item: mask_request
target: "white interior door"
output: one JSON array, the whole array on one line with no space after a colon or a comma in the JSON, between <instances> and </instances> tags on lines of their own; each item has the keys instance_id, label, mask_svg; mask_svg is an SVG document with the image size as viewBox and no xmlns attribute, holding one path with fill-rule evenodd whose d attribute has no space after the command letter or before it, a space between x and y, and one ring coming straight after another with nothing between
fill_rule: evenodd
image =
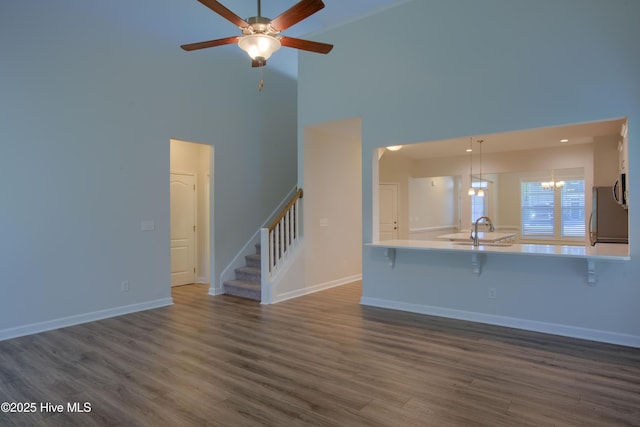
<instances>
[{"instance_id":1,"label":"white interior door","mask_svg":"<svg viewBox=\"0 0 640 427\"><path fill-rule=\"evenodd\" d=\"M398 196L398 184L379 184L379 238L381 241L386 240L398 239L398 208L397 204Z\"/></svg>"},{"instance_id":2,"label":"white interior door","mask_svg":"<svg viewBox=\"0 0 640 427\"><path fill-rule=\"evenodd\" d=\"M195 194L195 175L170 173L170 196L171 250L171 286L178 286L195 282L195 206L196 201Z\"/></svg>"}]
</instances>

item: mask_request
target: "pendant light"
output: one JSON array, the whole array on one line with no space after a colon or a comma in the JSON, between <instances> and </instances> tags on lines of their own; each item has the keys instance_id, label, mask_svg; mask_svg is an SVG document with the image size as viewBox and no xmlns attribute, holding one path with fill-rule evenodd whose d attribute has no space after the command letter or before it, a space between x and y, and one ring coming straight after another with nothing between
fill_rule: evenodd
<instances>
[{"instance_id":1,"label":"pendant light","mask_svg":"<svg viewBox=\"0 0 640 427\"><path fill-rule=\"evenodd\" d=\"M482 144L483 140L479 139L481 140L478 140L479 146L479 158L480 168L479 166L480 171L479 178L482 186ZM484 191L482 187L480 187L477 194L478 197L484 197L485 195Z\"/></svg>"},{"instance_id":2,"label":"pendant light","mask_svg":"<svg viewBox=\"0 0 640 427\"><path fill-rule=\"evenodd\" d=\"M470 196L474 196L475 194L475 190L473 187L472 163L472 137L470 137L470 143L469 148L465 151L469 152L470 158L470 185L468 191L468 195Z\"/></svg>"}]
</instances>

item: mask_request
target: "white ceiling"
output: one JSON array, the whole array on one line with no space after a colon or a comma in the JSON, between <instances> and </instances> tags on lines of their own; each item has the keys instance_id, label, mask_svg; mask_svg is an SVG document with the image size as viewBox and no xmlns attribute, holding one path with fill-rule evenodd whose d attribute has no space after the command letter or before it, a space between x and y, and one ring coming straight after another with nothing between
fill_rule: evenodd
<instances>
[{"instance_id":1,"label":"white ceiling","mask_svg":"<svg viewBox=\"0 0 640 427\"><path fill-rule=\"evenodd\" d=\"M557 147L563 145L582 144L595 142L593 138L612 135L620 135L622 125L626 119L616 119L612 120L570 125L485 135L476 135L458 138L406 145L399 151L386 153L393 155L404 156L414 159L445 157L460 155L465 155L470 143L470 138L473 138L473 149L476 153L479 148L477 141L482 140L482 152L486 153L506 151L514 151ZM568 139L568 142L559 142L564 139Z\"/></svg>"},{"instance_id":2,"label":"white ceiling","mask_svg":"<svg viewBox=\"0 0 640 427\"><path fill-rule=\"evenodd\" d=\"M324 0L325 8L283 32L284 35L324 42L321 36L312 37L305 37L305 35L353 21L379 11L409 1L407 0ZM239 29L196 0L182 0L181 4L184 10L173 23L174 33L181 25L184 29L180 44L184 44L232 36L240 35ZM278 70L292 77L297 77L297 53L296 49L282 48L272 56L266 67ZM257 0L219 0L219 2L239 16L244 19L257 15ZM261 15L272 19L296 4L297 0L261 0ZM216 50L223 49L236 49L245 55L236 45L231 45L205 49L207 55L216 55Z\"/></svg>"}]
</instances>

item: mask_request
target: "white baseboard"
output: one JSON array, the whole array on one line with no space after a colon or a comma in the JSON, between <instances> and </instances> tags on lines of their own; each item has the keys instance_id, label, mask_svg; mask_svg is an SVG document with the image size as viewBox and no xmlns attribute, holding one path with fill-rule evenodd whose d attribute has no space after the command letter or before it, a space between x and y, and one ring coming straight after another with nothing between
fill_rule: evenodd
<instances>
[{"instance_id":1,"label":"white baseboard","mask_svg":"<svg viewBox=\"0 0 640 427\"><path fill-rule=\"evenodd\" d=\"M224 294L224 291L222 287L215 288L217 287L213 286L210 286L208 293L210 295L214 296Z\"/></svg>"},{"instance_id":2,"label":"white baseboard","mask_svg":"<svg viewBox=\"0 0 640 427\"><path fill-rule=\"evenodd\" d=\"M299 289L274 296L272 303L276 303L321 291L324 290L354 282L355 281L362 280L362 274L358 274L356 275L350 276L304 288L303 289Z\"/></svg>"},{"instance_id":3,"label":"white baseboard","mask_svg":"<svg viewBox=\"0 0 640 427\"><path fill-rule=\"evenodd\" d=\"M640 336L584 328L559 324L550 323L482 313L464 311L440 307L393 301L366 297L362 297L360 303L364 305L397 310L442 317L501 326L569 337L632 347L640 348Z\"/></svg>"},{"instance_id":4,"label":"white baseboard","mask_svg":"<svg viewBox=\"0 0 640 427\"><path fill-rule=\"evenodd\" d=\"M203 276L196 278L196 283L199 284L208 284L210 283L208 278Z\"/></svg>"},{"instance_id":5,"label":"white baseboard","mask_svg":"<svg viewBox=\"0 0 640 427\"><path fill-rule=\"evenodd\" d=\"M137 312L168 306L173 304L172 298L164 298L156 300L92 312L76 315L61 318L22 326L0 330L0 341L47 331L71 326Z\"/></svg>"}]
</instances>

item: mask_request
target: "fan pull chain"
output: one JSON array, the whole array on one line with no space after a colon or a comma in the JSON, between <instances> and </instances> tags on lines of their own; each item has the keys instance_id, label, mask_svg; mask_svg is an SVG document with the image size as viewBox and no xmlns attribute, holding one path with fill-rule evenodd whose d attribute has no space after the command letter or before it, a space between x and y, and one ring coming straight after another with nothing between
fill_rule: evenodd
<instances>
[{"instance_id":1,"label":"fan pull chain","mask_svg":"<svg viewBox=\"0 0 640 427\"><path fill-rule=\"evenodd\" d=\"M258 67L259 69L260 77L260 81L258 87L258 91L261 92L264 85L263 74L263 70L264 66Z\"/></svg>"}]
</instances>

